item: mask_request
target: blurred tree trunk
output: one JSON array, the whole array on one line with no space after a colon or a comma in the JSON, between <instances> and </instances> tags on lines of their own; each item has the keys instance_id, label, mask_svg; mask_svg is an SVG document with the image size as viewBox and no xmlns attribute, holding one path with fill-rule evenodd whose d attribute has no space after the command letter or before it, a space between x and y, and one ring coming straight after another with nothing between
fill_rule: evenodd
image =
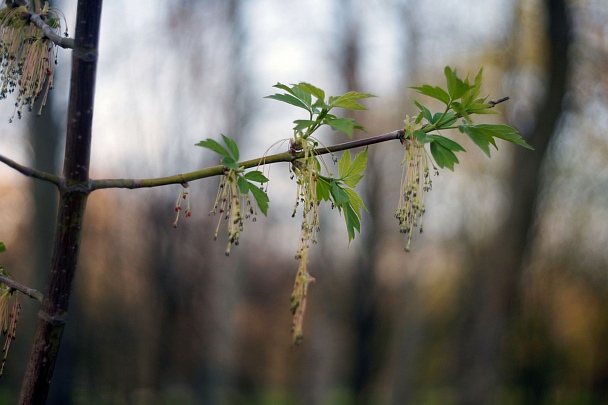
<instances>
[{"instance_id":1,"label":"blurred tree trunk","mask_svg":"<svg viewBox=\"0 0 608 405\"><path fill-rule=\"evenodd\" d=\"M409 277L400 288L401 301L403 311L398 311L395 317L395 345L393 362L396 368L392 383L391 403L395 405L407 404L411 402L417 381L416 376L420 363L420 359L427 336L421 293L417 277ZM395 103L400 106L406 105L411 102L408 98L409 86L416 82L416 75L420 68L419 63L419 58L413 56L419 54L420 50L419 42L421 37L418 16L413 10L415 6L413 1L395 0L393 6L394 12L402 22L399 26L400 49L402 53L400 64L403 70L400 87L407 90L402 92L400 102ZM404 266L408 266L406 256ZM378 175L386 177L386 173ZM402 116L402 111L396 112Z\"/></svg>"},{"instance_id":2,"label":"blurred tree trunk","mask_svg":"<svg viewBox=\"0 0 608 405\"><path fill-rule=\"evenodd\" d=\"M487 404L496 402L498 390L504 382L503 371L506 337L519 305L520 282L525 263L527 251L534 239L534 225L536 205L541 183L541 167L562 110L563 101L566 93L569 63L568 50L570 43L570 20L564 0L544 0L547 11L547 36L546 91L536 113L535 127L530 135L523 135L536 150L531 152L522 148L516 150L511 170L508 176L509 192L513 197L506 221L493 240L476 253L472 253L474 262L461 285L462 312L456 351L458 360L455 376L460 404Z\"/></svg>"},{"instance_id":3,"label":"blurred tree trunk","mask_svg":"<svg viewBox=\"0 0 608 405\"><path fill-rule=\"evenodd\" d=\"M369 211L363 217L362 224L361 243L356 251L353 301L354 315L354 356L352 388L358 404L370 404L370 385L374 377L373 360L375 355L373 342L376 326L378 288L376 279L377 271L378 243L381 239L380 234L381 223L375 217L379 212L382 203L381 199L382 177L379 172L381 168L376 156L376 148L369 148L367 158L367 166L364 179L359 187L363 199ZM361 14L366 6L347 0L338 2L341 31L338 54L340 72L346 91L363 91L360 84L361 68ZM359 124L366 126L365 115L351 111L350 116L356 119ZM365 134L357 132L354 137L359 137Z\"/></svg>"},{"instance_id":4,"label":"blurred tree trunk","mask_svg":"<svg viewBox=\"0 0 608 405\"><path fill-rule=\"evenodd\" d=\"M191 349L200 354L197 358L198 365L191 382L200 403L210 404L227 403L233 400L229 397L235 392L239 362L236 357L237 331L233 321L235 308L241 295L239 270L242 246L234 247L230 258L220 257L219 263L209 259L210 253L225 248L225 222L221 222L219 238L214 246L205 248L201 245L196 252L194 262L176 268L176 264L184 261L178 256L187 242L179 244L178 238L165 241L170 245L158 259L164 264L155 270L159 292L165 294L166 306L161 305L167 327L178 317L184 317L183 309L176 304L189 305L199 302L199 307L188 308L194 333L201 337L197 347ZM177 13L176 22L171 28L174 32L177 46L182 47L188 69L192 74L188 81L202 83L199 92L213 92L213 115L218 121L223 133L235 140L244 152L243 142L252 112L252 103L249 96L246 47L247 35L242 14L243 0L208 0L202 1L180 0L169 5L172 13ZM191 229L199 236L211 241L217 216L213 220L203 219L203 228ZM169 339L178 342L170 336L172 332L168 329L159 338L158 364L162 365L169 353L161 347ZM194 226L189 221L181 219L177 232L186 233ZM168 271L169 277L179 281L179 287L166 291L167 275ZM159 233L167 233L167 224L152 220ZM187 34L188 29L202 32L201 36L193 38ZM201 134L201 138L216 137L220 134ZM210 184L209 193L215 193ZM162 380L164 372L157 376ZM201 205L200 210L208 209Z\"/></svg>"}]
</instances>

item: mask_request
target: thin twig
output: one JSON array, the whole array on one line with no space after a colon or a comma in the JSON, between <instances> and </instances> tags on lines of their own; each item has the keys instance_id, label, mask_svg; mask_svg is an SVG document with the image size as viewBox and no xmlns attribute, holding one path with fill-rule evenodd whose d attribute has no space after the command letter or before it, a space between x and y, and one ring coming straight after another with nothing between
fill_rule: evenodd
<instances>
[{"instance_id":1,"label":"thin twig","mask_svg":"<svg viewBox=\"0 0 608 405\"><path fill-rule=\"evenodd\" d=\"M187 173L158 178L142 179L110 179L90 180L90 191L109 188L124 188L128 189L147 188L162 186L170 184L178 184L215 176L223 174L224 166L216 166ZM374 144L402 138L404 134L404 130L396 130L388 133L358 140L351 141L327 147L319 148L314 150L314 154L321 155ZM260 158L248 160L238 163L239 167L246 169L262 165L283 162L291 162L304 156L303 152L285 152Z\"/></svg>"},{"instance_id":2,"label":"thin twig","mask_svg":"<svg viewBox=\"0 0 608 405\"><path fill-rule=\"evenodd\" d=\"M37 290L30 288L19 283L5 276L0 275L0 283L4 284L11 288L11 289L16 290L32 298L37 300L42 304L43 298L43 294Z\"/></svg>"},{"instance_id":3,"label":"thin twig","mask_svg":"<svg viewBox=\"0 0 608 405\"><path fill-rule=\"evenodd\" d=\"M511 98L507 96L495 101L493 100L492 100L487 103L491 105L490 109L491 108L492 108L496 105L506 101L510 99Z\"/></svg>"},{"instance_id":4,"label":"thin twig","mask_svg":"<svg viewBox=\"0 0 608 405\"><path fill-rule=\"evenodd\" d=\"M49 182L59 186L61 178L58 176L42 171L37 170L20 164L0 154L0 162L1 162L14 169L22 174L26 176L35 178Z\"/></svg>"}]
</instances>

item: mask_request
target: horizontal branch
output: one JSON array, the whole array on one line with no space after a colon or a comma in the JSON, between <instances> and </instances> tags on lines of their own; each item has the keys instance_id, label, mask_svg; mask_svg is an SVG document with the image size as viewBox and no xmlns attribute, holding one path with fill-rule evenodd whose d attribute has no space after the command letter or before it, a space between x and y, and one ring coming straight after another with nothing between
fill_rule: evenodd
<instances>
[{"instance_id":1,"label":"horizontal branch","mask_svg":"<svg viewBox=\"0 0 608 405\"><path fill-rule=\"evenodd\" d=\"M158 178L142 179L103 179L90 181L90 191L99 189L116 188L122 188L131 189L157 187L172 184L180 184L201 179L220 175L223 173L224 167L220 165L187 173ZM384 134L367 138L347 142L328 147L319 148L314 150L315 155L322 155L393 140L401 139L404 135L404 130L401 129ZM285 152L281 153L245 161L238 163L239 167L246 169L262 165L283 162L291 162L304 156L302 152Z\"/></svg>"},{"instance_id":2,"label":"horizontal branch","mask_svg":"<svg viewBox=\"0 0 608 405\"><path fill-rule=\"evenodd\" d=\"M49 182L59 186L61 178L58 176L31 168L27 166L22 165L0 154L0 162L1 162L14 169L22 174L26 176L35 178Z\"/></svg>"},{"instance_id":3,"label":"horizontal branch","mask_svg":"<svg viewBox=\"0 0 608 405\"><path fill-rule=\"evenodd\" d=\"M11 289L16 290L32 298L37 300L42 304L43 298L43 294L37 290L30 288L19 283L5 276L0 275L0 283L4 284L11 288Z\"/></svg>"}]
</instances>

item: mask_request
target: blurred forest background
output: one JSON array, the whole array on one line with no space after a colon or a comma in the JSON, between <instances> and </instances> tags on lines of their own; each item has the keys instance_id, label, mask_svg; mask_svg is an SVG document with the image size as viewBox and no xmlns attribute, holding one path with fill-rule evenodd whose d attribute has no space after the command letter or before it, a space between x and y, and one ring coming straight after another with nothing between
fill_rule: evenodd
<instances>
[{"instance_id":1,"label":"blurred forest background","mask_svg":"<svg viewBox=\"0 0 608 405\"><path fill-rule=\"evenodd\" d=\"M106 2L103 14L91 178L144 178L186 172L217 163L217 156L192 145L222 132L238 141L243 159L258 157L274 142L290 136L291 120L303 118L301 111L262 97L273 93L272 84L308 81L334 94L356 89L380 96L365 103L371 109L356 116L372 136L401 128L405 114L416 114L411 98L427 102L408 86L444 85L443 66L450 65L462 75L484 67L484 91L492 100L509 95L512 100L497 107L504 114L489 117L517 127L536 152L501 143L490 161L460 134L453 134L467 149L454 173L442 170L426 199L425 234L415 235L411 253L403 252L404 240L395 217L403 153L395 142L371 147L367 175L358 189L370 211L363 219L362 232L349 247L342 218L324 209L319 244L313 247L309 270L317 282L310 287L303 345L295 351L291 346L289 300L298 263L294 258L301 220L291 217L296 190L285 164L271 166L270 216L245 225L240 244L225 258L225 229L216 242L212 241L217 218L209 217L219 179L204 180L190 184L194 215L172 228L178 186L146 190L104 190L93 193L89 201L80 267L49 403L62 404L608 404L608 94L608 3L603 0L444 0L292 1L270 0L153 0L146 2ZM4 166L0 168L0 237L9 250L0 259L16 280L43 290L49 260L56 205L55 188L21 176ZM41 119L31 114L9 125L13 101L0 104L0 153L43 170L60 171L71 53L60 49L56 86ZM39 304L23 297L20 324L0 386L0 403L15 403L30 347ZM75 1L55 2L74 22ZM320 136L326 145L346 139L328 131Z\"/></svg>"}]
</instances>

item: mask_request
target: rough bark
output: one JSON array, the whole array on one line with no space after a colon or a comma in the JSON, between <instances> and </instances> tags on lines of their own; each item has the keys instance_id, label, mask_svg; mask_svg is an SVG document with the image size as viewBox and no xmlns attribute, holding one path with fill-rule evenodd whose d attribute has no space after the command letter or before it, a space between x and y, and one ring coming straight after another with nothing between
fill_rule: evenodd
<instances>
[{"instance_id":1,"label":"rough bark","mask_svg":"<svg viewBox=\"0 0 608 405\"><path fill-rule=\"evenodd\" d=\"M43 404L46 400L67 316L72 284L77 267L80 245L82 226L89 189L88 184L94 93L102 0L80 0L78 4L75 40L75 47L72 57L72 72L68 116L68 124L62 181L59 186L60 197L51 263L43 305L40 312L31 353L23 383L19 403L24 404Z\"/></svg>"}]
</instances>

